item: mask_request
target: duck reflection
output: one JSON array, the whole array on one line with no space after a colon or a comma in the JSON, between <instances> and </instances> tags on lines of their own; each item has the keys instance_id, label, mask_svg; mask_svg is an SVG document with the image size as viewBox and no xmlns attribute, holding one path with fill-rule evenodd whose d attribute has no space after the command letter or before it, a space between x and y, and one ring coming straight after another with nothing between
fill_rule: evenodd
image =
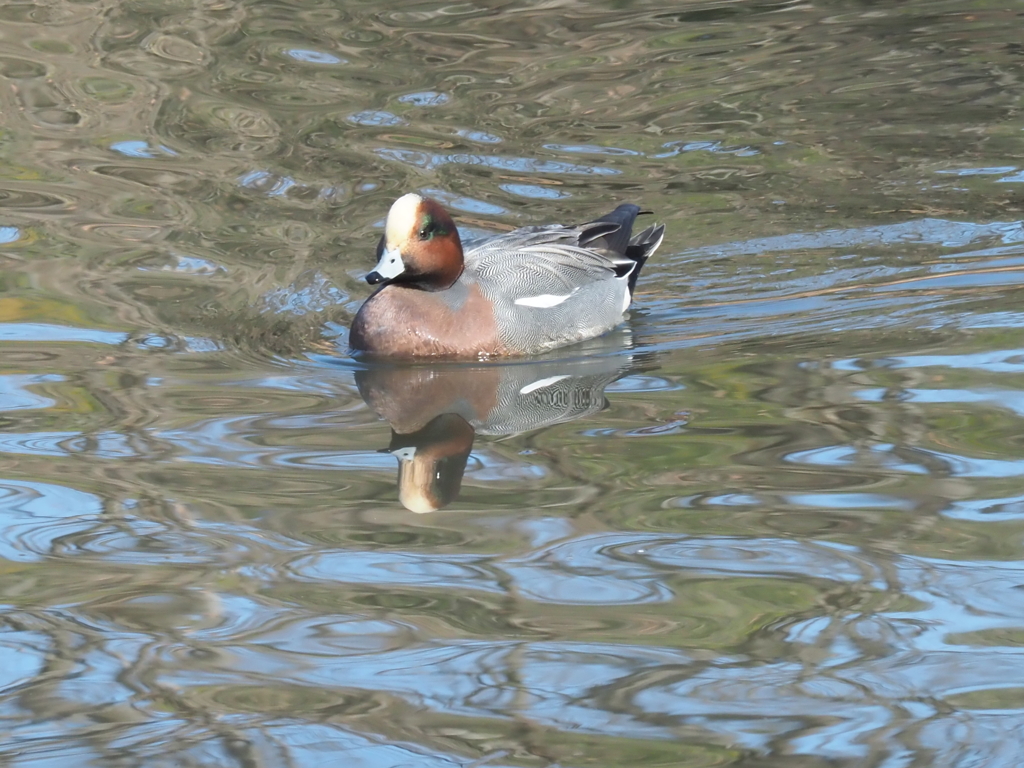
<instances>
[{"instance_id":1,"label":"duck reflection","mask_svg":"<svg viewBox=\"0 0 1024 768\"><path fill-rule=\"evenodd\" d=\"M578 419L602 410L608 403L603 392L608 385L636 368L630 358L608 357L576 361L554 361L471 366L457 365L373 367L356 372L356 383L365 402L391 425L392 436L388 451L398 459L398 488L400 501L408 510L419 513L436 511L457 499L475 435L507 436Z\"/></svg>"}]
</instances>

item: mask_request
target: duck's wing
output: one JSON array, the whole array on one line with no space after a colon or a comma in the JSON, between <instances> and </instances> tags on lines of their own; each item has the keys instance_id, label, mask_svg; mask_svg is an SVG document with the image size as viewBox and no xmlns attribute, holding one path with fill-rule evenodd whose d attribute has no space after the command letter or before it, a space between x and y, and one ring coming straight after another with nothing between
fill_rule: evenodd
<instances>
[{"instance_id":1,"label":"duck's wing","mask_svg":"<svg viewBox=\"0 0 1024 768\"><path fill-rule=\"evenodd\" d=\"M513 301L528 297L547 296L564 296L585 285L626 275L636 263L630 260L612 253L591 250L556 240L549 240L528 244L492 241L466 254L466 271L483 284L501 285L503 294Z\"/></svg>"},{"instance_id":2,"label":"duck's wing","mask_svg":"<svg viewBox=\"0 0 1024 768\"><path fill-rule=\"evenodd\" d=\"M630 238L633 225L641 210L635 204L622 204L613 211L593 221L574 226L548 225L523 227L483 242L474 242L466 254L467 262L479 259L511 263L518 259L527 260L548 257L569 269L581 268L599 270L611 267L617 276L622 276L635 268L636 254L630 252L630 246L636 244Z\"/></svg>"},{"instance_id":3,"label":"duck's wing","mask_svg":"<svg viewBox=\"0 0 1024 768\"><path fill-rule=\"evenodd\" d=\"M584 313L580 303L593 302L607 307L593 311L619 317L628 305L639 269L660 242L664 227L654 226L631 238L633 225L641 210L634 204L622 204L611 212L593 221L577 226L552 225L524 227L479 244L465 253L467 276L480 282L496 302L508 302L521 307L547 308L567 302L577 312Z\"/></svg>"},{"instance_id":4,"label":"duck's wing","mask_svg":"<svg viewBox=\"0 0 1024 768\"><path fill-rule=\"evenodd\" d=\"M512 354L532 354L599 335L620 322L628 302L628 276L620 275L615 260L601 253L558 242L550 242L509 248L492 242L467 257L464 278L475 283L491 304L498 337Z\"/></svg>"},{"instance_id":5,"label":"duck's wing","mask_svg":"<svg viewBox=\"0 0 1024 768\"><path fill-rule=\"evenodd\" d=\"M555 224L523 227L487 240L473 243L474 250L484 246L514 249L546 245L566 245L601 252L610 251L624 253L625 244L628 240L631 222L598 220L583 225L569 226ZM621 248L615 248L620 240L623 244Z\"/></svg>"},{"instance_id":6,"label":"duck's wing","mask_svg":"<svg viewBox=\"0 0 1024 768\"><path fill-rule=\"evenodd\" d=\"M634 261L613 247L621 237L622 222L600 220L574 227L555 225L524 227L475 245L465 254L467 268L488 279L505 274L527 276L534 275L542 282L546 276L560 284L574 285L626 274L635 266ZM628 243L629 232L627 228L625 239Z\"/></svg>"}]
</instances>

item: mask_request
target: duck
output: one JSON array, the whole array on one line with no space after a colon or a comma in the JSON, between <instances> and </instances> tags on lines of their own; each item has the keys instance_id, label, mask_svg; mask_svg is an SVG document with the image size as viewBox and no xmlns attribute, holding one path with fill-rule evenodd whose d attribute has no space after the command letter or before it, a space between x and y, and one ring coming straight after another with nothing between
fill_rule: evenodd
<instances>
[{"instance_id":1,"label":"duck","mask_svg":"<svg viewBox=\"0 0 1024 768\"><path fill-rule=\"evenodd\" d=\"M653 224L634 236L631 231L641 208L633 203L621 204L610 213L578 226L554 224L524 227L472 244L464 251L459 231L445 208L436 200L409 192L392 203L377 249L378 263L364 278L378 289L361 305L350 327L349 345L354 352L376 357L418 359L480 359L530 356L599 336L621 323L633 297L639 272L664 239L665 225Z\"/></svg>"}]
</instances>

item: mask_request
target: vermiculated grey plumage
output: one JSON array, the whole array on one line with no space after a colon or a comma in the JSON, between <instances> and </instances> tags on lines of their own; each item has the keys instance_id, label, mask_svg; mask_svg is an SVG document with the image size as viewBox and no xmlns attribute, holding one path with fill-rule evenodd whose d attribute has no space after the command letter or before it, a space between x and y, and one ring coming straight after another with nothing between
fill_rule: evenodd
<instances>
[{"instance_id":1,"label":"vermiculated grey plumage","mask_svg":"<svg viewBox=\"0 0 1024 768\"><path fill-rule=\"evenodd\" d=\"M598 335L616 326L620 321L633 291L640 268L661 242L665 227L653 225L631 239L631 228L641 208L631 204L624 204L599 219L576 227L553 225L522 228L470 248L465 255L464 281L478 283L481 289L494 304L499 334L508 347L537 352ZM547 307L517 303L534 301L540 297L565 298Z\"/></svg>"}]
</instances>

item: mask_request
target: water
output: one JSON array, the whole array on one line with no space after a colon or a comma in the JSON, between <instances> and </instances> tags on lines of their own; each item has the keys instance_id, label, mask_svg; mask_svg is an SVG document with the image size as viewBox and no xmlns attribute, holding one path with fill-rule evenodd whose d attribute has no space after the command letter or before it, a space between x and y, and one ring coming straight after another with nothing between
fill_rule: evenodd
<instances>
[{"instance_id":1,"label":"water","mask_svg":"<svg viewBox=\"0 0 1024 768\"><path fill-rule=\"evenodd\" d=\"M976 2L407 3L42 0L0 4L0 759L5 766L563 766L987 766L1017 767L1024 754L1024 489L1024 220L1024 4ZM643 274L630 322L606 338L523 365L367 366L349 359L344 343L388 205L412 189L437 196L472 236L539 222L587 220L628 199L654 211L669 233Z\"/></svg>"}]
</instances>

